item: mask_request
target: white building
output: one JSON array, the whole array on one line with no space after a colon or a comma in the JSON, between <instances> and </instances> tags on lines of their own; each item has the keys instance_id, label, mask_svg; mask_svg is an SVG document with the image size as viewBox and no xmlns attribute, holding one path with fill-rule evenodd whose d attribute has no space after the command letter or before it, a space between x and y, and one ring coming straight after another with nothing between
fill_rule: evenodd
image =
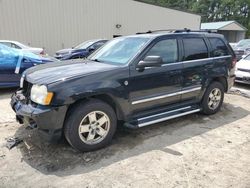
<instances>
[{"instance_id":1,"label":"white building","mask_svg":"<svg viewBox=\"0 0 250 188\"><path fill-rule=\"evenodd\" d=\"M220 21L222 22L218 22L202 23L201 25L201 29L207 30L211 30L219 33L224 35L226 39L230 42L235 43L233 42L238 42L243 39L245 38L246 33L247 29L243 26L237 22L235 21Z\"/></svg>"},{"instance_id":2,"label":"white building","mask_svg":"<svg viewBox=\"0 0 250 188\"><path fill-rule=\"evenodd\" d=\"M0 0L0 39L16 40L37 47L45 47L47 52L51 54L62 48L71 47L86 40L98 38L112 39L114 35L124 35L133 34L137 32L161 29L181 29L185 28L196 29L200 29L201 17L202 16L190 13L143 3L132 0Z\"/></svg>"}]
</instances>

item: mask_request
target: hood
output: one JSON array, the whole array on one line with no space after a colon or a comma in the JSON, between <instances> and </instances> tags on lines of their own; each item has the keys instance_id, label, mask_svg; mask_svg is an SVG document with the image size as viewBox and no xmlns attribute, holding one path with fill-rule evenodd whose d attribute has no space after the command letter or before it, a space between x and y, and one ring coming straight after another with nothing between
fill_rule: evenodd
<instances>
[{"instance_id":1,"label":"hood","mask_svg":"<svg viewBox=\"0 0 250 188\"><path fill-rule=\"evenodd\" d=\"M233 50L236 51L244 51L246 49L238 47L234 47Z\"/></svg>"},{"instance_id":2,"label":"hood","mask_svg":"<svg viewBox=\"0 0 250 188\"><path fill-rule=\"evenodd\" d=\"M51 62L59 62L59 60L55 58L48 56L40 56L40 58L42 62L42 63Z\"/></svg>"},{"instance_id":3,"label":"hood","mask_svg":"<svg viewBox=\"0 0 250 188\"><path fill-rule=\"evenodd\" d=\"M33 67L29 69L24 73L27 81L30 82L34 84L39 84L39 85L43 84L47 85L53 83L66 80L71 78L80 77L105 71L115 69L119 67L112 65L107 64L95 62L87 60L86 61L80 60L70 60L68 61L60 62L45 64Z\"/></svg>"},{"instance_id":4,"label":"hood","mask_svg":"<svg viewBox=\"0 0 250 188\"><path fill-rule=\"evenodd\" d=\"M237 62L236 66L239 70L239 68L242 69L246 69L250 70L250 60L245 60L244 59L240 60L239 62Z\"/></svg>"},{"instance_id":5,"label":"hood","mask_svg":"<svg viewBox=\"0 0 250 188\"><path fill-rule=\"evenodd\" d=\"M87 49L72 49L71 53L72 51L72 53L83 52L87 51Z\"/></svg>"},{"instance_id":6,"label":"hood","mask_svg":"<svg viewBox=\"0 0 250 188\"><path fill-rule=\"evenodd\" d=\"M71 53L83 52L87 50L85 49L72 49L68 48L70 49L63 49L59 51L56 52L56 54L61 54L62 55L66 54Z\"/></svg>"},{"instance_id":7,"label":"hood","mask_svg":"<svg viewBox=\"0 0 250 188\"><path fill-rule=\"evenodd\" d=\"M68 49L63 49L56 52L56 54L63 54L71 52L73 49L71 48L66 48Z\"/></svg>"}]
</instances>

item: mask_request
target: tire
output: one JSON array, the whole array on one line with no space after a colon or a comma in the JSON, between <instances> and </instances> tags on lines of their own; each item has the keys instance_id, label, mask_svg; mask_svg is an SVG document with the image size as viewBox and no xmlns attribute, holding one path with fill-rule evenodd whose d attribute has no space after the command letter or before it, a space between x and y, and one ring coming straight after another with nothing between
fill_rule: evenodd
<instances>
[{"instance_id":1,"label":"tire","mask_svg":"<svg viewBox=\"0 0 250 188\"><path fill-rule=\"evenodd\" d=\"M220 109L222 105L224 98L224 86L219 82L212 82L208 87L203 97L201 105L202 109L202 113L207 115L211 115L217 113ZM218 92L218 93L216 96L216 92Z\"/></svg>"},{"instance_id":2,"label":"tire","mask_svg":"<svg viewBox=\"0 0 250 188\"><path fill-rule=\"evenodd\" d=\"M92 99L93 100L81 102L71 108L67 116L64 127L64 131L65 137L71 146L78 150L82 152L97 150L106 146L110 143L114 134L116 130L117 124L117 120L116 115L114 111L111 106L100 100Z\"/></svg>"}]
</instances>

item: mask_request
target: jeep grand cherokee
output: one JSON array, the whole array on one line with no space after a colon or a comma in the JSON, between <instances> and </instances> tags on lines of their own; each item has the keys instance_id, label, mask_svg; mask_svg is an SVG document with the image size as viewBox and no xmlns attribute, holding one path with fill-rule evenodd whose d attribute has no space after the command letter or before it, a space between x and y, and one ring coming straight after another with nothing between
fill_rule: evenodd
<instances>
[{"instance_id":1,"label":"jeep grand cherokee","mask_svg":"<svg viewBox=\"0 0 250 188\"><path fill-rule=\"evenodd\" d=\"M16 114L17 120L22 123L37 127L41 135L48 140L58 139L64 135L69 143L75 148L81 151L90 151L104 147L110 142L116 130L118 120L128 127L133 128L139 128L178 117L198 112L206 114L214 114L219 110L223 102L224 92L228 91L234 81L234 69L236 61L233 51L222 35L212 33L188 31L152 32L116 38L106 44L87 59L67 62L63 62L37 66L24 72L21 82L21 88L12 97L11 105Z\"/></svg>"}]
</instances>

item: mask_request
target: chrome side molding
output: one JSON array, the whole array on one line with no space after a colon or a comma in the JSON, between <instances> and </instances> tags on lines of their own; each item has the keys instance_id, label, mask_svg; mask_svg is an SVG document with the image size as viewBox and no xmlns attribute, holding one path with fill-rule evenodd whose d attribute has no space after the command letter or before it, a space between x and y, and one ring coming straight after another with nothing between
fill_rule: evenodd
<instances>
[{"instance_id":1,"label":"chrome side molding","mask_svg":"<svg viewBox=\"0 0 250 188\"><path fill-rule=\"evenodd\" d=\"M132 105L143 103L152 101L161 99L174 96L183 94L192 92L196 91L201 90L201 87L195 87L197 88L187 89L189 90L184 90L168 94L157 96L149 98L139 100L133 101L132 100Z\"/></svg>"}]
</instances>

